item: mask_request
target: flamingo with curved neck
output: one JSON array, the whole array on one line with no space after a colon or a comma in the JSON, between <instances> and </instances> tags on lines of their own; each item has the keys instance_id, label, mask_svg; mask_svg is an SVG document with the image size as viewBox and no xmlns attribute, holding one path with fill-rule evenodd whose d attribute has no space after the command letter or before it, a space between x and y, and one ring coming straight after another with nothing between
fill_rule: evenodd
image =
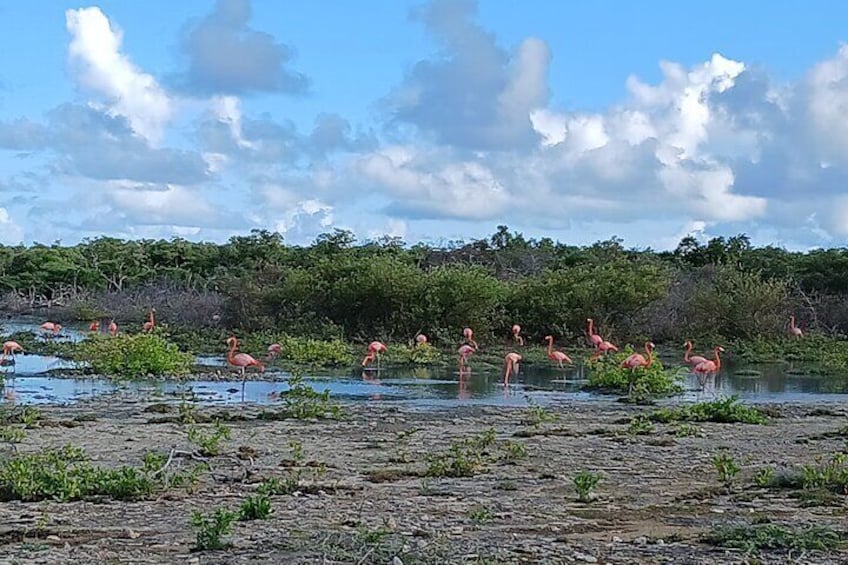
<instances>
[{"instance_id":1,"label":"flamingo with curved neck","mask_svg":"<svg viewBox=\"0 0 848 565\"><path fill-rule=\"evenodd\" d=\"M515 323L512 327L512 332L514 340L521 346L524 346L524 338L519 335L521 331L521 326Z\"/></svg>"},{"instance_id":2,"label":"flamingo with curved neck","mask_svg":"<svg viewBox=\"0 0 848 565\"><path fill-rule=\"evenodd\" d=\"M647 358L639 353L634 353L627 357L622 363L621 368L631 369L631 378L629 384L629 395L632 395L635 374L635 370L640 367L646 369L651 366L654 360L653 353L655 346L652 342L646 342L645 347Z\"/></svg>"},{"instance_id":3,"label":"flamingo with curved neck","mask_svg":"<svg viewBox=\"0 0 848 565\"><path fill-rule=\"evenodd\" d=\"M720 346L716 346L713 351L714 353L714 359L712 360L706 359L695 366L693 372L697 375L700 385L703 389L706 383L706 378L711 375L715 375L721 369L721 363L720 352L725 352L724 348Z\"/></svg>"},{"instance_id":4,"label":"flamingo with curved neck","mask_svg":"<svg viewBox=\"0 0 848 565\"><path fill-rule=\"evenodd\" d=\"M548 341L547 351L547 355L549 359L557 363L559 368L564 368L563 362L574 363L568 355L561 351L553 351L553 336L549 335L544 338Z\"/></svg>"},{"instance_id":5,"label":"flamingo with curved neck","mask_svg":"<svg viewBox=\"0 0 848 565\"><path fill-rule=\"evenodd\" d=\"M246 379L246 374L245 372L248 367L255 366L259 368L262 373L265 369L264 365L253 357L245 353L236 353L238 346L238 339L234 336L232 336L226 340L229 347L227 354L227 360L229 364L239 368L243 379L243 386Z\"/></svg>"},{"instance_id":6,"label":"flamingo with curved neck","mask_svg":"<svg viewBox=\"0 0 848 565\"><path fill-rule=\"evenodd\" d=\"M519 372L519 364L522 358L519 354L512 352L505 355L505 365L504 384L507 385L509 380L510 374L514 372L515 376L517 376Z\"/></svg>"},{"instance_id":7,"label":"flamingo with curved neck","mask_svg":"<svg viewBox=\"0 0 848 565\"><path fill-rule=\"evenodd\" d=\"M684 356L684 362L694 367L698 364L707 360L705 357L699 355L691 356L689 355L693 347L692 341L688 340L684 344L686 348Z\"/></svg>"},{"instance_id":8,"label":"flamingo with curved neck","mask_svg":"<svg viewBox=\"0 0 848 565\"><path fill-rule=\"evenodd\" d=\"M473 330L467 326L463 331L463 335L470 345L476 350L478 349L478 344L473 338Z\"/></svg>"},{"instance_id":9,"label":"flamingo with curved neck","mask_svg":"<svg viewBox=\"0 0 848 565\"><path fill-rule=\"evenodd\" d=\"M598 334L594 333L594 320L591 318L587 318L588 332L591 343L593 347L597 347L604 342L603 338Z\"/></svg>"},{"instance_id":10,"label":"flamingo with curved neck","mask_svg":"<svg viewBox=\"0 0 848 565\"><path fill-rule=\"evenodd\" d=\"M147 332L152 331L155 327L155 320L154 318L155 308L151 308L149 311L149 317L148 321L144 322L142 329L142 331Z\"/></svg>"},{"instance_id":11,"label":"flamingo with curved neck","mask_svg":"<svg viewBox=\"0 0 848 565\"><path fill-rule=\"evenodd\" d=\"M378 367L379 369L380 361L380 354L387 351L387 346L379 341L372 341L368 347L368 351L366 355L362 361L362 366L364 367L376 359Z\"/></svg>"},{"instance_id":12,"label":"flamingo with curved neck","mask_svg":"<svg viewBox=\"0 0 848 565\"><path fill-rule=\"evenodd\" d=\"M795 325L795 317L793 314L790 318L790 334L794 337L803 337L803 332L800 328Z\"/></svg>"}]
</instances>

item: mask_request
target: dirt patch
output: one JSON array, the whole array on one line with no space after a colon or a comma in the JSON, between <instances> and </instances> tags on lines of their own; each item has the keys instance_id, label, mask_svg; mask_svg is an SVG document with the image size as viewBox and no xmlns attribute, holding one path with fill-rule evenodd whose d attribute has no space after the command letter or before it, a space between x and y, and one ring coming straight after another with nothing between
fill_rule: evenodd
<instances>
[{"instance_id":1,"label":"dirt patch","mask_svg":"<svg viewBox=\"0 0 848 565\"><path fill-rule=\"evenodd\" d=\"M493 563L751 563L740 551L717 548L701 540L715 526L770 521L797 528L812 524L844 528L846 506L806 506L788 494L754 487L754 474L765 465L806 465L843 449L845 439L827 434L835 428L833 415L815 411L813 406L772 406L782 416L765 425L699 423L699 436L674 436L675 424L656 424L650 434L628 434L628 418L652 409L609 403L564 404L547 409L557 420L536 425L527 424L526 409L481 407L423 411L389 404L345 405L346 420L269 420L256 418L265 408L247 405L196 409L205 423L223 415L232 433L216 457L197 457L196 450L174 408L115 399L41 408L46 424L29 431L17 450L24 453L71 444L84 448L97 466L140 465L146 451L182 453L170 464L175 470L202 461L210 466L193 489L174 488L149 500L126 502L98 499L61 503L50 501L0 503L0 563L393 563ZM195 534L189 522L192 510L235 509L268 478L283 482L299 470L296 489L270 497L273 509L269 519L235 523L228 550L194 552ZM464 466L451 467L447 476L434 476L434 456L449 454L452 440L480 438L493 428L491 442L473 452L482 460L468 462L469 476L463 476ZM774 551L759 556L766 563L845 563L848 549L803 553ZM717 480L711 457L725 449L743 468L729 493ZM572 480L583 469L602 477L589 501L579 502ZM211 422L197 425L211 434ZM75 422L72 428L49 422Z\"/></svg>"}]
</instances>

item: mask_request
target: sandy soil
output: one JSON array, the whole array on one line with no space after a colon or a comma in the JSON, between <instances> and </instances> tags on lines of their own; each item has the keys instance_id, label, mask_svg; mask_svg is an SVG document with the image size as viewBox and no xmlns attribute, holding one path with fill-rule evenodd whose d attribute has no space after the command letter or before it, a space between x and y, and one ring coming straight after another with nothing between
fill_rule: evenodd
<instances>
[{"instance_id":1,"label":"sandy soil","mask_svg":"<svg viewBox=\"0 0 848 565\"><path fill-rule=\"evenodd\" d=\"M442 563L848 563L848 550L802 554L779 551L746 557L740 551L717 548L702 541L702 535L718 525L746 524L767 519L778 524L847 526L845 496L839 506L805 506L787 493L754 487L753 475L762 465L805 464L845 448L844 438L824 437L846 425L845 410L817 411L814 406L772 406L780 416L767 425L700 423L701 435L677 438L674 424L658 424L649 435L628 435L627 419L652 408L605 403L579 403L548 408L559 419L534 427L526 422L529 410L486 407L424 412L392 405L344 405L348 418L340 421L294 420L270 421L253 419L263 409L255 406L229 407L228 412L248 419L228 421L233 434L193 492L175 488L145 501L0 502L0 563ZM115 399L73 405L41 407L46 422L30 431L17 449L26 453L70 443L82 447L99 465L138 465L146 450L194 452L184 426L175 420L176 404L163 413L145 402L132 403ZM293 472L291 440L300 441L304 451L302 488L293 494L272 496L273 513L269 519L236 523L228 550L193 551L195 540L189 521L192 510L237 509L244 497L255 492L260 480ZM477 435L492 427L498 438L486 451L484 467L475 476L462 478L422 478L428 455L446 450L452 440ZM720 487L710 458L723 447L743 466L730 493ZM596 499L579 503L571 479L583 469L601 474ZM198 461L177 453L166 472L185 470ZM508 460L506 442L519 442L527 449L527 457ZM221 408L203 408L204 415L220 414Z\"/></svg>"}]
</instances>

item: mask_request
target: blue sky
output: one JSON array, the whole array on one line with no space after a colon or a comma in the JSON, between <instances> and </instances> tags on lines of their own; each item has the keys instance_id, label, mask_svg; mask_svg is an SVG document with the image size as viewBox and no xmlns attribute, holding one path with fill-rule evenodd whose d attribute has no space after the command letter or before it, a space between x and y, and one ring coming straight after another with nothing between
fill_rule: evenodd
<instances>
[{"instance_id":1,"label":"blue sky","mask_svg":"<svg viewBox=\"0 0 848 565\"><path fill-rule=\"evenodd\" d=\"M775 243L792 248L844 245L848 236L848 90L847 7L833 2L715 2L696 4L651 0L639 3L463 0L282 3L271 0L108 2L86 4L54 0L43 2L8 1L0 5L5 32L0 42L0 170L0 243L75 241L104 234L130 238L175 236L221 241L256 227L281 231L291 243L305 243L336 227L352 229L362 240L388 233L411 241L483 237L502 223L531 235L584 244L617 235L628 245L668 248L689 232L703 238L746 231L758 244Z\"/></svg>"}]
</instances>

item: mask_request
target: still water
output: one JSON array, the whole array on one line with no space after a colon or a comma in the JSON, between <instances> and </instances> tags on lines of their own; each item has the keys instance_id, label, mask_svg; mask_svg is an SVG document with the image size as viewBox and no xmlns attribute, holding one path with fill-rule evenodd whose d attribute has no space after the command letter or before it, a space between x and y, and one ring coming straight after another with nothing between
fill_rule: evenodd
<instances>
[{"instance_id":1,"label":"still water","mask_svg":"<svg viewBox=\"0 0 848 565\"><path fill-rule=\"evenodd\" d=\"M304 378L304 382L319 392L328 388L334 398L370 402L400 402L421 407L447 407L459 405L526 405L528 398L542 405L554 402L589 402L616 398L580 390L585 381L586 369L574 368L563 371L554 368L522 366L521 373L504 386L502 371L475 369L461 379L456 370L427 368L387 368L377 371L350 370L346 371L317 370ZM7 389L14 392L16 400L23 403L70 403L110 393L127 400L176 399L190 391L203 403L237 403L242 401L265 404L278 402L273 394L288 391L288 373L270 366L265 375L276 380L242 382L236 378L225 381L198 380L178 381L136 381L129 383L113 383L104 379L86 379L54 378L45 373L51 369L73 367L72 363L58 358L34 355L17 355L15 366L0 367L5 374ZM701 386L694 375L685 375L683 392L674 398L678 401L697 401L735 394L747 402L848 402L848 379L845 375L824 377L804 373L803 368L781 365L744 366L728 364L721 373ZM223 357L205 356L196 358L197 363L206 366L224 366Z\"/></svg>"}]
</instances>

